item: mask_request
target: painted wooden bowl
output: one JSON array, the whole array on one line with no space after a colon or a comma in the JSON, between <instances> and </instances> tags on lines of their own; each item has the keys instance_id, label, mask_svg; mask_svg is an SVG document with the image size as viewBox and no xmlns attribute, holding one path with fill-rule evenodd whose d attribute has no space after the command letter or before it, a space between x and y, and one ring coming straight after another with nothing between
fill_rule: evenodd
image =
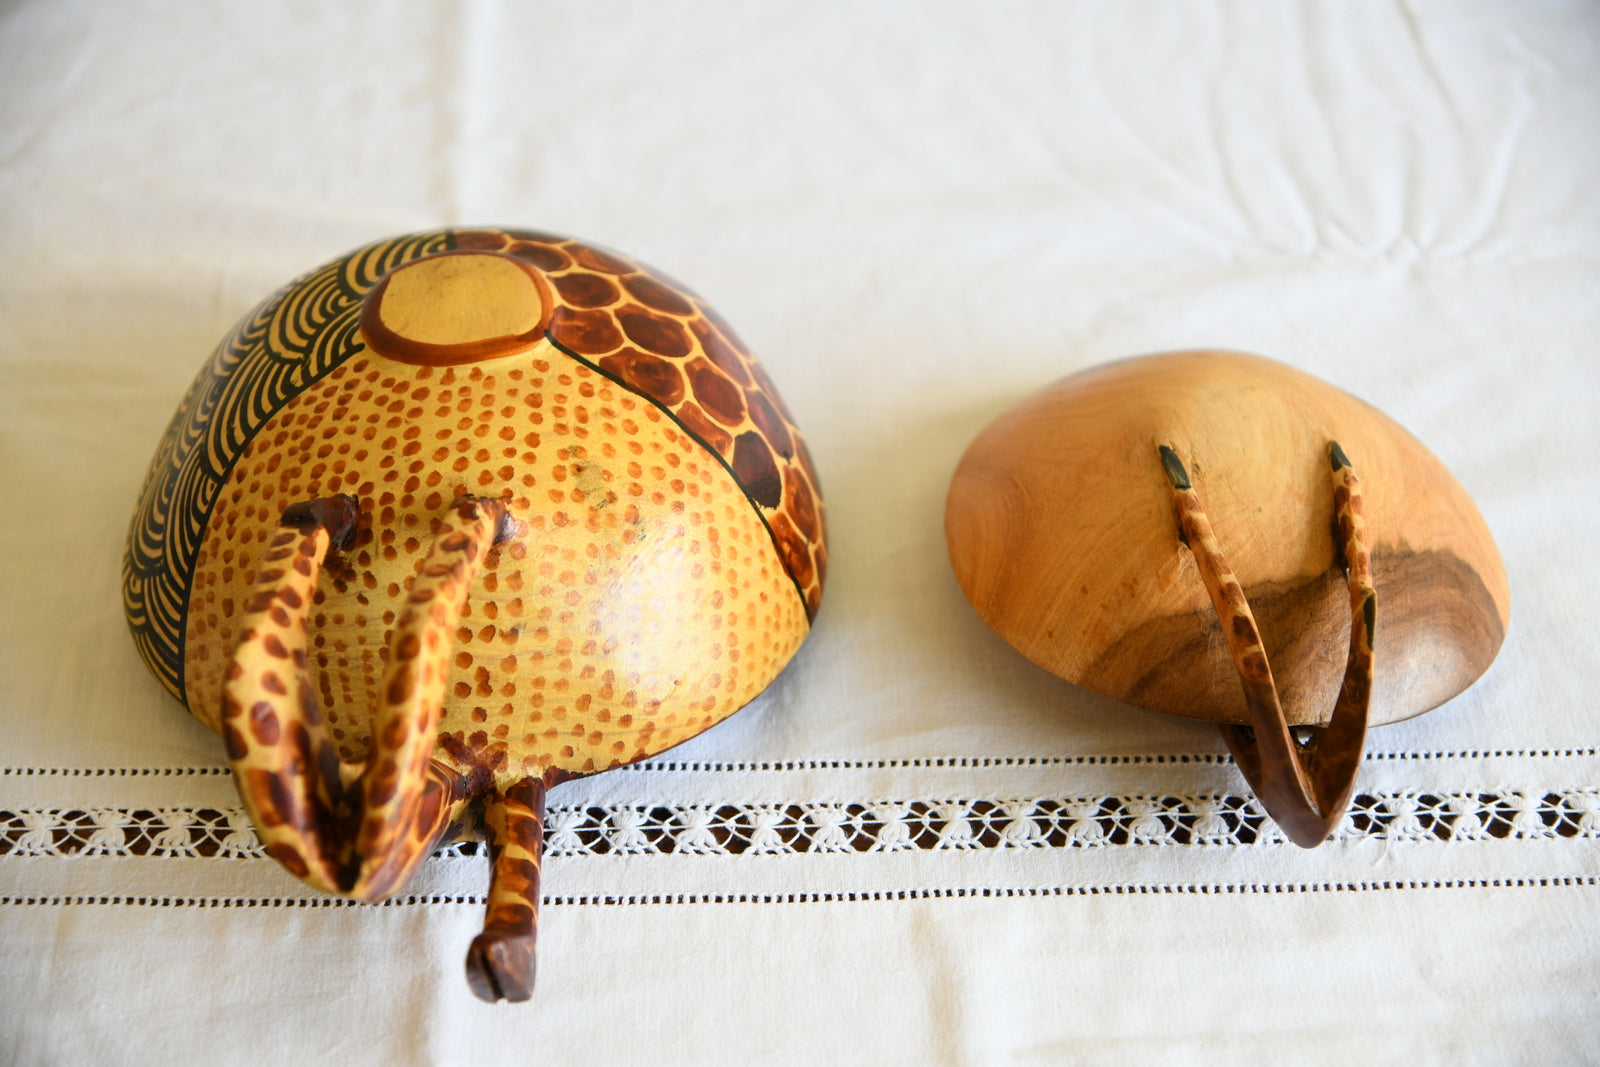
<instances>
[{"instance_id":1,"label":"painted wooden bowl","mask_svg":"<svg viewBox=\"0 0 1600 1067\"><path fill-rule=\"evenodd\" d=\"M1081 687L1152 710L1216 722L1264 806L1294 841L1309 848L1323 841L1346 810L1367 727L1392 722L1436 708L1475 681L1498 653L1508 621L1507 578L1488 528L1463 488L1425 447L1385 415L1324 382L1268 359L1228 352L1188 352L1132 359L1091 369L1055 384L1000 417L975 440L957 467L946 504L946 537L957 580L982 617L1028 658Z\"/></svg>"},{"instance_id":2,"label":"painted wooden bowl","mask_svg":"<svg viewBox=\"0 0 1600 1067\"><path fill-rule=\"evenodd\" d=\"M819 605L827 560L817 479L799 432L762 369L702 299L635 261L574 240L517 230L434 231L373 243L297 279L246 316L198 375L159 446L131 525L124 565L125 610L140 652L154 674L203 723L223 736L243 801L268 852L299 877L327 891L373 901L396 892L439 843L464 835L486 837L493 863L486 925L467 957L471 987L484 999L525 999L531 992L545 789L562 782L647 758L721 721L765 689L804 641Z\"/></svg>"}]
</instances>

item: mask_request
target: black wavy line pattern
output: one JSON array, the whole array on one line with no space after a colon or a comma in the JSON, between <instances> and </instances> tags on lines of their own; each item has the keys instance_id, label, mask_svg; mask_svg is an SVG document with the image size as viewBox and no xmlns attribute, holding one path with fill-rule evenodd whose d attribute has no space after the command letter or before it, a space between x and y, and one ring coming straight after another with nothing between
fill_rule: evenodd
<instances>
[{"instance_id":1,"label":"black wavy line pattern","mask_svg":"<svg viewBox=\"0 0 1600 1067\"><path fill-rule=\"evenodd\" d=\"M366 245L287 284L243 318L220 344L190 386L156 450L130 524L122 571L123 606L138 651L155 676L180 701L186 702L183 664L187 606L198 552L219 492L250 440L283 405L362 349L357 331L361 299L382 275L403 262L455 246L454 231L442 230L398 237Z\"/></svg>"}]
</instances>

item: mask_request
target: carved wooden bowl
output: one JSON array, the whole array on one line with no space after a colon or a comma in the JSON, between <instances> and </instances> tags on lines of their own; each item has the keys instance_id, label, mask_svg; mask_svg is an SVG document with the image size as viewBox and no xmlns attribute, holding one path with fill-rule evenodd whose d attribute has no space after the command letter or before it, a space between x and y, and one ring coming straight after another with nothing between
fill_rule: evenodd
<instances>
[{"instance_id":1,"label":"carved wooden bowl","mask_svg":"<svg viewBox=\"0 0 1600 1067\"><path fill-rule=\"evenodd\" d=\"M545 789L561 782L647 758L721 721L766 688L805 639L819 604L826 566L822 504L803 440L762 369L703 300L637 262L570 239L510 230L445 230L372 243L291 283L243 319L198 375L159 446L132 522L124 565L124 606L140 653L162 683L225 742L241 795L267 850L294 874L327 891L373 901L396 892L439 843L463 835L487 837L493 864L486 925L467 958L471 986L484 999L526 999L531 992Z\"/></svg>"},{"instance_id":2,"label":"carved wooden bowl","mask_svg":"<svg viewBox=\"0 0 1600 1067\"><path fill-rule=\"evenodd\" d=\"M985 620L1035 663L1087 689L1152 710L1216 722L1267 810L1296 842L1309 848L1324 840L1347 806L1367 727L1432 710L1472 684L1494 660L1508 623L1508 581L1490 533L1467 493L1427 449L1386 416L1328 384L1271 360L1228 352L1188 352L1121 361L1071 376L1005 413L974 441L956 470L945 511L948 548L960 585Z\"/></svg>"}]
</instances>

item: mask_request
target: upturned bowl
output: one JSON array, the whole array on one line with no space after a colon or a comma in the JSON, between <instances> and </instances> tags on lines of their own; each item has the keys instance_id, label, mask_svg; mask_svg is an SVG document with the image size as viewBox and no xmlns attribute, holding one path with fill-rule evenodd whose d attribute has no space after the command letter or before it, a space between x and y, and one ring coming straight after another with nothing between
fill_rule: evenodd
<instances>
[{"instance_id":1,"label":"upturned bowl","mask_svg":"<svg viewBox=\"0 0 1600 1067\"><path fill-rule=\"evenodd\" d=\"M980 433L963 456L951 482L946 509L947 544L957 580L980 615L1009 643L1042 667L1084 688L1146 709L1262 732L1240 672L1270 668L1284 727L1327 727L1351 677L1352 643L1365 630L1375 646L1370 659L1366 718L1374 727L1426 712L1459 694L1485 671L1500 648L1509 620L1508 580L1490 532L1467 492L1431 452L1395 422L1351 395L1284 364L1238 352L1198 351L1149 356L1103 365L1066 378L1013 407ZM1202 507L1218 558L1230 566L1235 585L1214 582L1182 514ZM1345 536L1358 532L1371 604L1356 592ZM1227 603L1230 588L1241 594L1254 619L1251 633ZM1340 506L1352 497L1356 528L1343 530Z\"/></svg>"},{"instance_id":2,"label":"upturned bowl","mask_svg":"<svg viewBox=\"0 0 1600 1067\"><path fill-rule=\"evenodd\" d=\"M531 946L530 910L537 902L537 831L546 787L649 757L721 721L763 691L800 647L818 610L827 565L822 500L803 438L771 382L728 325L696 294L632 259L573 239L510 229L448 229L374 242L294 280L245 317L200 371L157 449L129 531L122 582L127 617L141 655L163 685L224 740L246 805L269 852L312 885L368 900L394 893L438 842L486 835L497 863L485 944L468 965L480 995L522 998L532 982L531 960L494 959Z\"/></svg>"}]
</instances>

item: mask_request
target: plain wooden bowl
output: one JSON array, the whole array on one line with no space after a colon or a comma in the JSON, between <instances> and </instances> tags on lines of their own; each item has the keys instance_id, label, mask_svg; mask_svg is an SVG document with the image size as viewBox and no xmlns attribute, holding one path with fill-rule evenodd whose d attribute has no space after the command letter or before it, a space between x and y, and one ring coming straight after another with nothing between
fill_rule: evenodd
<instances>
[{"instance_id":1,"label":"plain wooden bowl","mask_svg":"<svg viewBox=\"0 0 1600 1067\"><path fill-rule=\"evenodd\" d=\"M1256 619L1288 726L1325 725L1340 695L1352 617L1330 483L1329 443L1339 442L1359 478L1378 611L1369 721L1377 726L1426 712L1458 694L1482 674L1500 647L1509 619L1507 578L1488 528L1467 493L1431 452L1383 413L1320 380L1269 359L1207 350L1150 356L1099 366L1056 383L1002 415L975 439L954 473L946 508L946 540L957 579L980 615L1014 647L1051 672L1101 694L1156 711L1234 725L1253 724L1230 648L1192 553L1181 540L1171 480L1163 468L1160 445L1180 456Z\"/></svg>"}]
</instances>

